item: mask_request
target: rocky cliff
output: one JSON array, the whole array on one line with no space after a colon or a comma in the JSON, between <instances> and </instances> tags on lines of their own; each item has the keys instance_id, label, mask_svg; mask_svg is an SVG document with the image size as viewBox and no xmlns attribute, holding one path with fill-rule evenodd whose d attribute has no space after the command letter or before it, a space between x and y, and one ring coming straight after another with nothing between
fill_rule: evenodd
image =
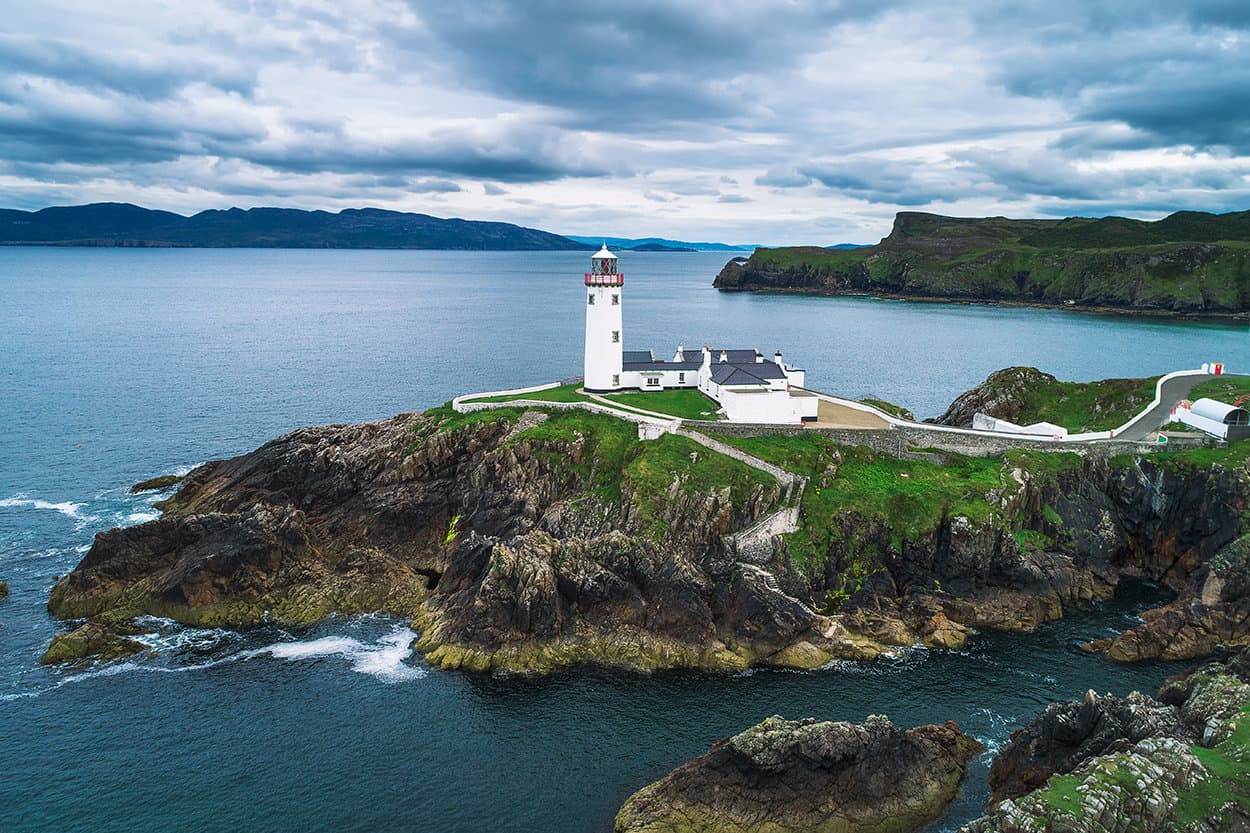
<instances>
[{"instance_id":1,"label":"rocky cliff","mask_svg":"<svg viewBox=\"0 0 1250 833\"><path fill-rule=\"evenodd\" d=\"M1216 215L1185 212L1152 224L1112 217L1095 220L1076 218L1061 221L953 218L914 212L898 213L891 233L877 245L853 250L831 250L814 247L759 249L748 259L730 261L713 283L718 289L790 291L823 294L869 294L916 298L1006 302L1201 315L1245 315L1250 306L1250 212Z\"/></svg>"},{"instance_id":2,"label":"rocky cliff","mask_svg":"<svg viewBox=\"0 0 1250 833\"><path fill-rule=\"evenodd\" d=\"M747 833L764 830L782 833L907 833L938 817L955 794L969 759L983 747L951 723L900 730L883 717L873 717L863 724L787 720L774 716L736 736L714 743L708 753L690 761L629 798L616 816L617 833Z\"/></svg>"},{"instance_id":3,"label":"rocky cliff","mask_svg":"<svg viewBox=\"0 0 1250 833\"><path fill-rule=\"evenodd\" d=\"M994 797L988 815L961 828L961 833L1094 833L1123 830L1150 833L1237 831L1250 830L1250 686L1247 682L1250 654L1243 649L1166 684L1157 699L1134 693L1127 698L1100 697L1090 692L1083 701L1049 706L1034 722L1013 734L1010 743L997 755L990 774Z\"/></svg>"},{"instance_id":4,"label":"rocky cliff","mask_svg":"<svg viewBox=\"0 0 1250 833\"><path fill-rule=\"evenodd\" d=\"M1102 648L1118 659L1201 656L1222 641L1250 641L1244 534L1250 499L1250 473L1242 450L1186 452L1112 461L1018 451L996 458L901 460L814 436L728 440L799 475L808 485L797 500L796 532L738 534L783 505L782 489L772 477L681 436L641 442L632 423L586 412L499 410L464 415L442 408L376 423L302 429L237 458L209 463L190 474L156 521L99 534L83 561L50 593L49 608L55 615L125 632L142 613L194 624L244 627L264 622L309 623L334 613L385 611L413 618L427 661L446 668L541 671L585 662L633 668L739 669L755 663L810 668L837 658L870 658L895 646L958 647L978 628L1023 630L1110 594L1121 577L1145 577L1176 587L1180 598ZM96 631L68 644L104 645Z\"/></svg>"}]
</instances>

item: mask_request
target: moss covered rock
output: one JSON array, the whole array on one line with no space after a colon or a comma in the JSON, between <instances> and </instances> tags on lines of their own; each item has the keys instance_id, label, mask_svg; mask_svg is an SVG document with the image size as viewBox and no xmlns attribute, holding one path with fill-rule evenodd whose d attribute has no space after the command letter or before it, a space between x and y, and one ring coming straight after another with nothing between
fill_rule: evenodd
<instances>
[{"instance_id":1,"label":"moss covered rock","mask_svg":"<svg viewBox=\"0 0 1250 833\"><path fill-rule=\"evenodd\" d=\"M57 633L39 663L46 665L71 663L80 664L109 661L132 655L146 649L144 644L121 635L110 626L97 622L89 622L70 631Z\"/></svg>"},{"instance_id":2,"label":"moss covered rock","mask_svg":"<svg viewBox=\"0 0 1250 833\"><path fill-rule=\"evenodd\" d=\"M937 818L956 793L968 760L983 747L952 723L900 730L883 717L872 717L862 724L807 720L789 721L775 715L738 735L713 744L709 752L689 762L631 796L618 813L615 824L616 833L908 833Z\"/></svg>"}]
</instances>

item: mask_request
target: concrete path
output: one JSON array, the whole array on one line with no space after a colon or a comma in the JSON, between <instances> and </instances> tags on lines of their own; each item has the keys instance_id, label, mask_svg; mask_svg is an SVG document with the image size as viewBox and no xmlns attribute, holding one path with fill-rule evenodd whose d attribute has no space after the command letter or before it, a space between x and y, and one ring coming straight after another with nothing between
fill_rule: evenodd
<instances>
[{"instance_id":1,"label":"concrete path","mask_svg":"<svg viewBox=\"0 0 1250 833\"><path fill-rule=\"evenodd\" d=\"M853 429L864 430L891 428L890 423L873 413L856 409L841 405L820 397L818 405L817 422L808 424L813 427L824 428Z\"/></svg>"},{"instance_id":2,"label":"concrete path","mask_svg":"<svg viewBox=\"0 0 1250 833\"><path fill-rule=\"evenodd\" d=\"M1177 377L1163 381L1159 404L1139 414L1136 418L1116 432L1115 438L1130 441L1144 440L1168 421L1172 411L1180 401L1188 397L1191 390L1199 384L1220 377L1213 375L1191 375Z\"/></svg>"}]
</instances>

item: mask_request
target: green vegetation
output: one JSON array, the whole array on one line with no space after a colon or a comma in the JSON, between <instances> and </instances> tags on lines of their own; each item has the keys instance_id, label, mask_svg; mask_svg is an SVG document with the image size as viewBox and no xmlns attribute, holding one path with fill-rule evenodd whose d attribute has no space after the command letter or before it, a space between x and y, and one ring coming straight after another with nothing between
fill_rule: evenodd
<instances>
[{"instance_id":1,"label":"green vegetation","mask_svg":"<svg viewBox=\"0 0 1250 833\"><path fill-rule=\"evenodd\" d=\"M1244 811L1250 811L1250 709L1243 709L1239 717L1234 719L1232 735L1223 742L1211 748L1192 746L1191 750L1213 777L1198 783L1181 794L1176 813L1178 822L1185 826L1193 825L1216 814L1220 809L1235 801Z\"/></svg>"},{"instance_id":2,"label":"green vegetation","mask_svg":"<svg viewBox=\"0 0 1250 833\"><path fill-rule=\"evenodd\" d=\"M551 402L567 402L590 401L588 396L578 392L582 384L578 382L535 392L466 399L466 402L496 403L523 400L527 400Z\"/></svg>"},{"instance_id":3,"label":"green vegetation","mask_svg":"<svg viewBox=\"0 0 1250 833\"><path fill-rule=\"evenodd\" d=\"M896 459L859 446L841 446L818 434L743 438L721 436L721 440L810 479L801 501L800 529L786 539L796 562L813 567L824 560L832 544L840 541L852 555L861 543L843 540L837 521L849 512L886 522L895 548L933 532L946 517L965 516L975 521L989 518L998 511L985 495L1002 485L1000 457L976 458L950 454L946 464ZM844 572L859 570L861 580L868 565L853 557L842 567Z\"/></svg>"},{"instance_id":4,"label":"green vegetation","mask_svg":"<svg viewBox=\"0 0 1250 833\"><path fill-rule=\"evenodd\" d=\"M860 400L864 404L874 407L890 415L900 419L915 421L914 413L908 409L894 404L887 401L874 398L865 398Z\"/></svg>"},{"instance_id":5,"label":"green vegetation","mask_svg":"<svg viewBox=\"0 0 1250 833\"><path fill-rule=\"evenodd\" d=\"M1215 465L1230 468L1245 467L1250 456L1250 441L1243 440L1219 447L1188 449L1179 451L1157 452L1151 455L1150 459L1162 467L1182 473L1208 469ZM1112 459L1112 464L1129 465L1133 462L1132 458L1117 457Z\"/></svg>"},{"instance_id":6,"label":"green vegetation","mask_svg":"<svg viewBox=\"0 0 1250 833\"><path fill-rule=\"evenodd\" d=\"M1118 428L1154 401L1158 376L1144 379L1110 379L1092 382L1068 382L1055 380L1036 383L1021 392L1022 410L1017 423L1023 425L1044 422L1060 425L1072 432L1103 431Z\"/></svg>"},{"instance_id":7,"label":"green vegetation","mask_svg":"<svg viewBox=\"0 0 1250 833\"><path fill-rule=\"evenodd\" d=\"M716 403L697 389L670 389L661 391L613 394L606 394L605 398L628 407L666 414L684 419L699 420L715 420L718 407Z\"/></svg>"},{"instance_id":8,"label":"green vegetation","mask_svg":"<svg viewBox=\"0 0 1250 833\"><path fill-rule=\"evenodd\" d=\"M644 530L658 539L668 530L667 514L682 495L706 495L724 490L733 506L741 506L759 490L776 492L778 485L770 476L681 436L666 434L653 441L639 441L635 424L606 415L576 409L547 411L547 419L516 434L509 443L529 443L559 471L573 471L588 487L589 497L609 506L625 497L634 503ZM505 408L459 414L446 405L426 412L427 421L418 427L417 448L434 431L452 431L479 424L502 420L515 424L523 409ZM572 457L568 449L576 444L581 451Z\"/></svg>"},{"instance_id":9,"label":"green vegetation","mask_svg":"<svg viewBox=\"0 0 1250 833\"><path fill-rule=\"evenodd\" d=\"M1225 376L1204 382L1196 386L1191 390L1189 398L1195 400L1202 398L1208 398L1231 404L1243 396L1250 396L1250 377L1242 377ZM1250 404L1249 399L1246 404Z\"/></svg>"},{"instance_id":10,"label":"green vegetation","mask_svg":"<svg viewBox=\"0 0 1250 833\"><path fill-rule=\"evenodd\" d=\"M954 218L916 212L899 212L890 235L873 247L841 251L810 247L757 249L742 267L732 264L720 274L716 286L731 289L778 289L826 293L867 292L926 298L964 298L1069 306L1146 309L1163 313L1228 314L1250 310L1250 211L1217 215L1183 211L1155 223L1120 218L1049 220L1010 220L1003 218Z\"/></svg>"}]
</instances>

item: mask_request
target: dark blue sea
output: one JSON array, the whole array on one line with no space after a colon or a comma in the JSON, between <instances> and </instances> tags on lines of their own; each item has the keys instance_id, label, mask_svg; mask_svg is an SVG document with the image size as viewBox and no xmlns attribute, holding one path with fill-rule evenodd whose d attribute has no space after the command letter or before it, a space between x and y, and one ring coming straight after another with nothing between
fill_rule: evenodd
<instances>
[{"instance_id":1,"label":"dark blue sea","mask_svg":"<svg viewBox=\"0 0 1250 833\"><path fill-rule=\"evenodd\" d=\"M170 831L411 831L519 833L605 831L626 796L721 738L771 715L859 720L883 712L900 725L954 719L993 749L1048 702L1098 691L1155 690L1172 665L1119 666L1079 652L1075 645L1119 628L1163 594L1141 586L1106 604L1024 636L983 635L959 652L906 651L889 660L811 673L760 671L729 676L572 671L548 679L488 678L431 670L410 652L408 623L383 617L342 617L305 631L194 631L159 622L152 655L84 671L40 668L36 661L59 626L44 611L48 588L83 556L97 531L151 519L158 495L130 496L133 481L246 451L299 425L374 419L439 404L462 392L533 384L580 373L584 254L231 250L0 249L0 574L12 593L0 606L0 831L87 833ZM721 293L710 288L725 254L625 254L625 341L628 347L757 346L806 367L811 387L856 396L871 394L934 416L957 394L1002 366L1029 363L1071 380L1146 375L1221 359L1233 370L1250 369L1246 326L1184 323L1031 309ZM963 795L934 829L948 830L980 812L985 800L988 754L970 769Z\"/></svg>"}]
</instances>

